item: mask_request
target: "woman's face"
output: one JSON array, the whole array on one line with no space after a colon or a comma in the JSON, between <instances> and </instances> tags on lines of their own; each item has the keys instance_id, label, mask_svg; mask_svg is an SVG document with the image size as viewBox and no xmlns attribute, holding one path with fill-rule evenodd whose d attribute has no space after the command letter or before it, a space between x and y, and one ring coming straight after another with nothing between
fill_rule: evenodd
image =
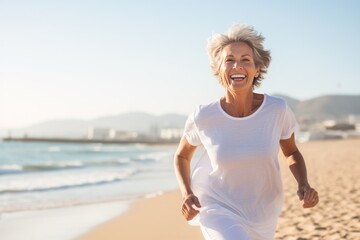
<instances>
[{"instance_id":1,"label":"woman's face","mask_svg":"<svg viewBox=\"0 0 360 240\"><path fill-rule=\"evenodd\" d=\"M253 82L254 78L258 76L259 72L259 68L255 67L254 54L252 48L248 44L241 42L236 42L228 45L223 49L221 57L221 64L219 74L221 80L226 88L231 91L244 90L248 90L252 91L253 87Z\"/></svg>"}]
</instances>

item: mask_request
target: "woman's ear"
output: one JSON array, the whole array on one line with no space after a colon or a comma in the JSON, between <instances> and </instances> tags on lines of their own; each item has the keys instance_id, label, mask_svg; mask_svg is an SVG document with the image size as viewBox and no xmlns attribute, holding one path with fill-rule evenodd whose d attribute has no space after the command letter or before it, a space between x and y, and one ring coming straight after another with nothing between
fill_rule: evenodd
<instances>
[{"instance_id":1,"label":"woman's ear","mask_svg":"<svg viewBox=\"0 0 360 240\"><path fill-rule=\"evenodd\" d=\"M260 69L258 68L255 75L255 78L258 78L260 73Z\"/></svg>"}]
</instances>

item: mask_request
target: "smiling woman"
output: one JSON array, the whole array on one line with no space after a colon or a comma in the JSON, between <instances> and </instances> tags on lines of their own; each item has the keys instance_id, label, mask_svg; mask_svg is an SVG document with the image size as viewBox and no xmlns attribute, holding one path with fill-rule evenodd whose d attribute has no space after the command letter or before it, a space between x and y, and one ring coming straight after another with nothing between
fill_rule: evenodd
<instances>
[{"instance_id":1,"label":"smiling woman","mask_svg":"<svg viewBox=\"0 0 360 240\"><path fill-rule=\"evenodd\" d=\"M265 50L262 45L264 38L251 27L244 25L233 25L226 34L218 34L211 38L208 47L212 70L225 90L225 96L207 105L198 106L189 116L185 126L184 135L181 140L174 158L175 169L183 197L182 212L186 220L191 220L200 225L205 239L226 240L238 239L245 240L273 240L278 218L281 212L283 201L283 192L278 160L279 147L288 159L290 168L298 184L298 194L303 203L304 208L314 207L319 201L317 193L309 184L304 160L295 143L294 133L298 126L294 115L284 100L264 94L255 93L254 88L259 85L267 70L271 59L269 51ZM190 162L196 149L201 144L206 150L193 171L192 176L190 170Z\"/></svg>"}]
</instances>

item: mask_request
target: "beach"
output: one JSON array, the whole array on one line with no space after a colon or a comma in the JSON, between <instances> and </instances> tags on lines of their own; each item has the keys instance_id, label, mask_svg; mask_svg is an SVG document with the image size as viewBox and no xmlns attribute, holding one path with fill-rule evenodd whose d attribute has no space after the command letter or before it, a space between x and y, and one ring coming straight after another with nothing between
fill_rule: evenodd
<instances>
[{"instance_id":1,"label":"beach","mask_svg":"<svg viewBox=\"0 0 360 240\"><path fill-rule=\"evenodd\" d=\"M296 182L292 176L283 157L280 157L285 195L285 202L282 214L279 219L278 227L276 232L275 239L298 240L312 240L321 239L332 240L345 239L356 240L360 239L360 149L360 139L350 139L346 140L334 140L309 142L297 144L304 157L307 165L309 182L319 192L320 202L314 209L304 209L296 194L297 188ZM203 239L199 228L187 224L180 214L181 194L177 191L173 191L154 198L138 200L130 206L130 210L111 220L95 227L77 239L81 240L120 239L163 239L182 240L186 239L197 240Z\"/></svg>"}]
</instances>

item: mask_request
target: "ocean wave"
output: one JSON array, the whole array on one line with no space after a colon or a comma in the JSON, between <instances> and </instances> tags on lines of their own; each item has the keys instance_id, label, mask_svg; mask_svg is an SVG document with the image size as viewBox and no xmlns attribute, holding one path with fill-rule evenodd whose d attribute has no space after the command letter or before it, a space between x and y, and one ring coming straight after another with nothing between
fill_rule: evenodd
<instances>
[{"instance_id":1,"label":"ocean wave","mask_svg":"<svg viewBox=\"0 0 360 240\"><path fill-rule=\"evenodd\" d=\"M37 175L15 179L3 179L3 181L0 181L0 194L9 193L29 192L42 191L56 190L70 188L104 184L115 182L125 179L134 174L138 172L138 170L132 169L124 169L121 171L93 171L79 172L75 174L62 174L56 175L52 174L44 175Z\"/></svg>"},{"instance_id":2,"label":"ocean wave","mask_svg":"<svg viewBox=\"0 0 360 240\"><path fill-rule=\"evenodd\" d=\"M116 158L118 159L102 160L94 160L90 162L87 162L88 165L126 165L130 163L131 162L129 158Z\"/></svg>"},{"instance_id":3,"label":"ocean wave","mask_svg":"<svg viewBox=\"0 0 360 240\"><path fill-rule=\"evenodd\" d=\"M93 147L88 149L88 151L97 152L107 152L111 153L122 152L126 152L130 150L130 148L125 146L120 146L98 145L94 145Z\"/></svg>"},{"instance_id":4,"label":"ocean wave","mask_svg":"<svg viewBox=\"0 0 360 240\"><path fill-rule=\"evenodd\" d=\"M84 164L80 161L62 161L64 162L58 161L60 162L48 162L36 164L18 164L0 165L0 174L16 174L30 172L52 171L62 170L75 169L82 168Z\"/></svg>"},{"instance_id":5,"label":"ocean wave","mask_svg":"<svg viewBox=\"0 0 360 240\"><path fill-rule=\"evenodd\" d=\"M155 162L164 161L168 161L170 157L172 160L172 153L166 152L150 152L152 153L147 153L139 155L135 160L140 161L147 162L151 161Z\"/></svg>"},{"instance_id":6,"label":"ocean wave","mask_svg":"<svg viewBox=\"0 0 360 240\"><path fill-rule=\"evenodd\" d=\"M0 174L10 174L23 172L21 171L23 170L21 165L15 164L11 164L7 165L0 165Z\"/></svg>"},{"instance_id":7,"label":"ocean wave","mask_svg":"<svg viewBox=\"0 0 360 240\"><path fill-rule=\"evenodd\" d=\"M52 147L48 147L48 152L58 152L62 151L61 147L55 146L50 146Z\"/></svg>"},{"instance_id":8,"label":"ocean wave","mask_svg":"<svg viewBox=\"0 0 360 240\"><path fill-rule=\"evenodd\" d=\"M69 154L81 154L108 153L122 153L136 150L135 146L133 148L126 146L117 146L97 144L93 144L89 145L53 145L45 147L43 151L53 154L52 153L58 154L56 153ZM34 148L31 149L34 150Z\"/></svg>"},{"instance_id":9,"label":"ocean wave","mask_svg":"<svg viewBox=\"0 0 360 240\"><path fill-rule=\"evenodd\" d=\"M79 161L68 161L64 162L58 161L60 162L46 162L42 164L26 164L22 166L23 171L52 171L68 169L76 169L81 168L84 166L83 162Z\"/></svg>"},{"instance_id":10,"label":"ocean wave","mask_svg":"<svg viewBox=\"0 0 360 240\"><path fill-rule=\"evenodd\" d=\"M59 171L78 169L90 167L95 167L124 166L130 164L130 158L119 158L117 159L104 160L82 161L78 160L68 161L49 161L41 163L34 163L16 164L12 164L0 165L0 174L17 174L35 172Z\"/></svg>"}]
</instances>

